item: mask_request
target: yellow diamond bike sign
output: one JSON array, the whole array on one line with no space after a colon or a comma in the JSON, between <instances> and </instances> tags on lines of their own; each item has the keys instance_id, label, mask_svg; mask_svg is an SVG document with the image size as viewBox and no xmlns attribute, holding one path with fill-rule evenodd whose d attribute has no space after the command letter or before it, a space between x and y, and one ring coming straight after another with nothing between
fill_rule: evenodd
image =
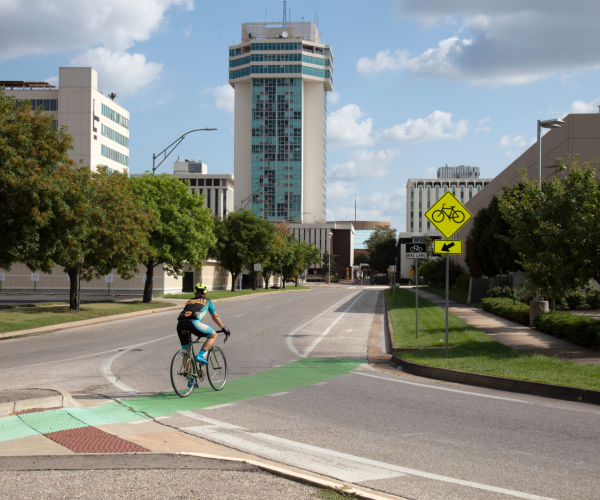
<instances>
[{"instance_id":1,"label":"yellow diamond bike sign","mask_svg":"<svg viewBox=\"0 0 600 500\"><path fill-rule=\"evenodd\" d=\"M434 246L433 253L437 255L452 254L462 254L462 240L433 240Z\"/></svg>"},{"instance_id":2,"label":"yellow diamond bike sign","mask_svg":"<svg viewBox=\"0 0 600 500\"><path fill-rule=\"evenodd\" d=\"M449 238L453 235L473 217L471 213L466 208L449 190L423 215L437 228L444 237Z\"/></svg>"}]
</instances>

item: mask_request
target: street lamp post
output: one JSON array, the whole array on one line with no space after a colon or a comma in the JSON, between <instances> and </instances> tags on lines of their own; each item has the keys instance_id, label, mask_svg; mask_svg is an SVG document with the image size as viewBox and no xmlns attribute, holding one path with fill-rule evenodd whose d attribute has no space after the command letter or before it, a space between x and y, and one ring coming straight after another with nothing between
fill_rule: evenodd
<instances>
[{"instance_id":1,"label":"street lamp post","mask_svg":"<svg viewBox=\"0 0 600 500\"><path fill-rule=\"evenodd\" d=\"M328 266L328 284L331 284L331 253L332 249L331 248L331 244L333 233L331 230L329 233L329 248L328 255L329 259Z\"/></svg>"},{"instance_id":2,"label":"street lamp post","mask_svg":"<svg viewBox=\"0 0 600 500\"><path fill-rule=\"evenodd\" d=\"M152 174L155 175L155 172L160 166L174 150L185 138L189 134L198 131L216 131L216 128L206 128L202 129L197 129L189 131L184 134L177 139L158 154L153 154L153 161ZM164 154L165 155L158 165L155 164L156 158L157 158Z\"/></svg>"},{"instance_id":3,"label":"street lamp post","mask_svg":"<svg viewBox=\"0 0 600 500\"><path fill-rule=\"evenodd\" d=\"M541 192L542 182L542 156L541 133L541 129L544 128L552 129L555 128L559 128L565 122L557 118L556 119L542 120L537 120L537 155L538 185ZM540 293L539 289L537 289L535 299L538 303L540 298Z\"/></svg>"}]
</instances>

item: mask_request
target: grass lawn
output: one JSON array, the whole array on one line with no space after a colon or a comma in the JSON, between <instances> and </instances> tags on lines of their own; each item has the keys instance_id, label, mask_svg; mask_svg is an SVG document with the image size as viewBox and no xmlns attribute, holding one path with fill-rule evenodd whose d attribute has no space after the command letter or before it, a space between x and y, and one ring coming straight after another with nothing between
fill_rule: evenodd
<instances>
[{"instance_id":1,"label":"grass lawn","mask_svg":"<svg viewBox=\"0 0 600 500\"><path fill-rule=\"evenodd\" d=\"M36 328L105 316L128 313L143 310L174 306L175 304L164 302L154 302L147 304L140 301L121 303L110 301L105 302L85 303L81 304L79 314L75 311L71 311L67 305L62 307L27 309L22 310L0 311L0 333L19 330Z\"/></svg>"},{"instance_id":2,"label":"grass lawn","mask_svg":"<svg viewBox=\"0 0 600 500\"><path fill-rule=\"evenodd\" d=\"M4 305L0 305L0 310L5 309L23 308L36 307L41 307L57 305L61 305L65 304L65 300L61 302L54 302L32 303L26 304Z\"/></svg>"},{"instance_id":3,"label":"grass lawn","mask_svg":"<svg viewBox=\"0 0 600 500\"><path fill-rule=\"evenodd\" d=\"M229 290L209 291L207 297L213 300L227 298L260 293L281 291L280 289L273 289L260 289L256 290L246 289L245 290L232 292ZM183 293L179 294L169 294L158 296L162 298L181 299L190 299L194 297L194 293ZM288 286L282 291L304 290L310 289L308 287L302 286L296 287L292 286Z\"/></svg>"},{"instance_id":4,"label":"grass lawn","mask_svg":"<svg viewBox=\"0 0 600 500\"><path fill-rule=\"evenodd\" d=\"M600 366L583 364L516 350L502 344L453 315L449 314L449 358L445 358L444 349L434 349L407 351L400 353L403 358L422 364L471 372L561 385L600 390ZM394 333L394 339L398 347L436 347L444 344L445 332L445 310L434 305L422 297L419 297L419 338L415 340L415 293L400 289L398 295L398 303L394 303L393 294L386 290L386 296Z\"/></svg>"},{"instance_id":5,"label":"grass lawn","mask_svg":"<svg viewBox=\"0 0 600 500\"><path fill-rule=\"evenodd\" d=\"M451 289L449 291L449 299L453 301L461 303L467 305L468 294L469 293ZM446 292L445 287L428 286L419 288L423 290L440 296L446 298ZM474 307L479 304L468 304Z\"/></svg>"}]
</instances>

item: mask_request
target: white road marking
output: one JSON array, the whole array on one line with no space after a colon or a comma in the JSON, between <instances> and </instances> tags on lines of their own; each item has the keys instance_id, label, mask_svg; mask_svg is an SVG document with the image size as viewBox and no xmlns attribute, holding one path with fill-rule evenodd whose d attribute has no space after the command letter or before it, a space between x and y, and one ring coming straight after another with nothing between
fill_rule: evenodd
<instances>
[{"instance_id":1,"label":"white road marking","mask_svg":"<svg viewBox=\"0 0 600 500\"><path fill-rule=\"evenodd\" d=\"M209 410L218 409L231 406L233 406L237 403L225 403L227 404L222 404L209 407L202 408L202 410Z\"/></svg>"},{"instance_id":2,"label":"white road marking","mask_svg":"<svg viewBox=\"0 0 600 500\"><path fill-rule=\"evenodd\" d=\"M279 396L283 395L288 394L291 392L289 391L284 391L286 392L281 392L268 395L268 396L272 397Z\"/></svg>"},{"instance_id":3,"label":"white road marking","mask_svg":"<svg viewBox=\"0 0 600 500\"><path fill-rule=\"evenodd\" d=\"M176 337L176 334L171 334L171 335L157 339L138 344L126 346L118 347L114 349L109 350L86 355L69 358L53 361L20 366L20 368L26 368L46 365L59 363L92 357L115 352L126 349L130 349L171 338Z\"/></svg>"},{"instance_id":4,"label":"white road marking","mask_svg":"<svg viewBox=\"0 0 600 500\"><path fill-rule=\"evenodd\" d=\"M154 417L154 420L159 420L171 418L171 417L167 415L168 416L164 416Z\"/></svg>"},{"instance_id":5,"label":"white road marking","mask_svg":"<svg viewBox=\"0 0 600 500\"><path fill-rule=\"evenodd\" d=\"M292 300L288 300L288 301L285 302L287 303L292 302L290 301Z\"/></svg>"},{"instance_id":6,"label":"white road marking","mask_svg":"<svg viewBox=\"0 0 600 500\"><path fill-rule=\"evenodd\" d=\"M272 305L271 306L267 306L264 308L269 308L274 307Z\"/></svg>"},{"instance_id":7,"label":"white road marking","mask_svg":"<svg viewBox=\"0 0 600 500\"><path fill-rule=\"evenodd\" d=\"M321 313L297 328L288 334L286 341L288 346L290 350L300 357L306 358L307 354L302 354L297 350L293 344L293 336L297 333L316 320L342 303L345 302L357 294L353 294L348 297L346 297L335 304Z\"/></svg>"},{"instance_id":8,"label":"white road marking","mask_svg":"<svg viewBox=\"0 0 600 500\"><path fill-rule=\"evenodd\" d=\"M239 314L233 317L237 317L245 315L245 313L241 313L243 314Z\"/></svg>"},{"instance_id":9,"label":"white road marking","mask_svg":"<svg viewBox=\"0 0 600 500\"><path fill-rule=\"evenodd\" d=\"M123 383L118 381L111 371L111 365L114 360L118 357L128 351L121 351L123 352L118 352L107 360L102 364L101 369L104 377L112 384L119 389L123 391L136 396L140 395L140 393L131 387Z\"/></svg>"},{"instance_id":10,"label":"white road marking","mask_svg":"<svg viewBox=\"0 0 600 500\"><path fill-rule=\"evenodd\" d=\"M551 498L450 477L351 455L294 441L279 437L258 432L254 432L242 427L208 418L189 412L178 412L211 425L182 428L186 432L206 438L214 442L276 461L352 483L358 483L364 481L409 475L511 496L528 500L556 500Z\"/></svg>"},{"instance_id":11,"label":"white road marking","mask_svg":"<svg viewBox=\"0 0 600 500\"><path fill-rule=\"evenodd\" d=\"M502 400L523 403L528 404L530 402L518 399L489 395L466 391L435 386L402 380L398 380L390 378L373 375L355 371L351 374L366 376L380 379L388 381L401 383L411 385L433 389L446 391L464 394L468 395Z\"/></svg>"},{"instance_id":12,"label":"white road marking","mask_svg":"<svg viewBox=\"0 0 600 500\"><path fill-rule=\"evenodd\" d=\"M149 422L153 420L151 419L142 419L144 420L140 420L128 422L128 424L135 424L133 425Z\"/></svg>"}]
</instances>

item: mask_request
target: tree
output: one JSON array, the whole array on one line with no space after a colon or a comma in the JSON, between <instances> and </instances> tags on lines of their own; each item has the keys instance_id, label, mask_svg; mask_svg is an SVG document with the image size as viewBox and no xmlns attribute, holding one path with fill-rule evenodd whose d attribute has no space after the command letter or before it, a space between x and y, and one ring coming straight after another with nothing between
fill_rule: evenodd
<instances>
[{"instance_id":1,"label":"tree","mask_svg":"<svg viewBox=\"0 0 600 500\"><path fill-rule=\"evenodd\" d=\"M167 174L153 175L146 173L141 177L133 178L135 192L141 199L144 207L148 208L156 219L148 235L148 250L139 255L139 262L146 266L146 279L143 302L152 301L152 283L154 267L163 264L169 276L182 276L186 262L193 269L201 269L210 248L217 242L213 231L214 223L210 209L204 207L204 197L189 193L188 187L178 179Z\"/></svg>"},{"instance_id":2,"label":"tree","mask_svg":"<svg viewBox=\"0 0 600 500\"><path fill-rule=\"evenodd\" d=\"M209 253L210 257L218 261L220 265L232 274L232 291L235 291L235 282L245 266L250 262L253 270L253 264L262 262L254 260L256 256L253 250L252 246L258 242L256 233L265 228L265 224L269 224L273 228L271 224L260 219L249 210L238 209L234 212L230 212L223 219L215 218L215 233L216 239ZM266 255L268 248L268 243L262 242L261 251Z\"/></svg>"},{"instance_id":3,"label":"tree","mask_svg":"<svg viewBox=\"0 0 600 500\"><path fill-rule=\"evenodd\" d=\"M549 180L543 180L540 188L537 183L528 180L523 170L521 183L505 188L499 199L499 208L510 227L511 242L527 275L528 280L545 295L551 297L551 308L555 310L556 297L578 287L584 287L600 268L600 257L597 252L600 247L600 219L598 215L600 204L600 186L591 163L579 165L578 156L568 157L566 163L559 159L554 162L558 172L570 171L564 178L554 177Z\"/></svg>"},{"instance_id":4,"label":"tree","mask_svg":"<svg viewBox=\"0 0 600 500\"><path fill-rule=\"evenodd\" d=\"M327 270L327 274L336 275L338 271L338 267L337 258L340 256L331 253L331 260L329 252L325 250L322 257L321 264L322 268ZM355 264L357 264L356 261L356 256L355 259Z\"/></svg>"},{"instance_id":5,"label":"tree","mask_svg":"<svg viewBox=\"0 0 600 500\"><path fill-rule=\"evenodd\" d=\"M291 258L287 264L283 266L284 277L284 288L285 286L285 277L292 277L296 278L301 271L313 265L321 262L321 251L314 244L310 244L305 241L298 242L291 238Z\"/></svg>"},{"instance_id":6,"label":"tree","mask_svg":"<svg viewBox=\"0 0 600 500\"><path fill-rule=\"evenodd\" d=\"M52 115L43 115L41 107L32 112L30 101L22 101L17 105L0 89L0 235L0 267L10 270L15 262L26 262L31 269L49 272L53 266L50 257L55 239L60 237L60 232L54 226L58 220L56 214L65 208L63 199L69 184L60 181L76 164L67 155L72 148L73 138L66 133L66 127L55 131L52 121ZM40 239L39 233L45 227L54 238L50 241Z\"/></svg>"},{"instance_id":7,"label":"tree","mask_svg":"<svg viewBox=\"0 0 600 500\"><path fill-rule=\"evenodd\" d=\"M369 251L369 263L372 269L376 272L386 272L389 266L395 263L396 259L396 230L383 226L377 226L371 234L369 238L364 241Z\"/></svg>"},{"instance_id":8,"label":"tree","mask_svg":"<svg viewBox=\"0 0 600 500\"><path fill-rule=\"evenodd\" d=\"M367 254L363 252L360 252L354 256L354 263L355 265L359 265L364 263L369 264L369 258Z\"/></svg>"},{"instance_id":9,"label":"tree","mask_svg":"<svg viewBox=\"0 0 600 500\"><path fill-rule=\"evenodd\" d=\"M112 92L107 96L113 101L119 96L116 93Z\"/></svg>"},{"instance_id":10,"label":"tree","mask_svg":"<svg viewBox=\"0 0 600 500\"><path fill-rule=\"evenodd\" d=\"M494 276L504 270L522 270L518 262L518 255L511 244L509 233L510 225L505 221L499 208L499 202L497 197L493 196L488 206L480 210L475 217L469 236L471 240L467 262L472 274L476 275L477 270L487 276ZM470 268L474 264L475 269Z\"/></svg>"},{"instance_id":11,"label":"tree","mask_svg":"<svg viewBox=\"0 0 600 500\"><path fill-rule=\"evenodd\" d=\"M254 264L261 264L268 260L271 251L273 236L275 228L271 222L260 218L253 214L254 217L251 224L246 229L246 235L248 246L244 263L253 279L253 290L257 289L258 272L254 271Z\"/></svg>"},{"instance_id":12,"label":"tree","mask_svg":"<svg viewBox=\"0 0 600 500\"><path fill-rule=\"evenodd\" d=\"M284 265L286 265L291 258L292 249L294 241L289 228L284 222L278 222L274 228L274 232L270 250L264 258L261 273L265 282L265 287L268 288L270 279L274 274L279 274Z\"/></svg>"},{"instance_id":13,"label":"tree","mask_svg":"<svg viewBox=\"0 0 600 500\"><path fill-rule=\"evenodd\" d=\"M446 277L446 258L435 258L433 259L428 259L418 260L418 271L419 277L422 277L432 283L444 285L445 287ZM462 272L461 267L451 259L449 261L449 284L453 286L458 277Z\"/></svg>"}]
</instances>

